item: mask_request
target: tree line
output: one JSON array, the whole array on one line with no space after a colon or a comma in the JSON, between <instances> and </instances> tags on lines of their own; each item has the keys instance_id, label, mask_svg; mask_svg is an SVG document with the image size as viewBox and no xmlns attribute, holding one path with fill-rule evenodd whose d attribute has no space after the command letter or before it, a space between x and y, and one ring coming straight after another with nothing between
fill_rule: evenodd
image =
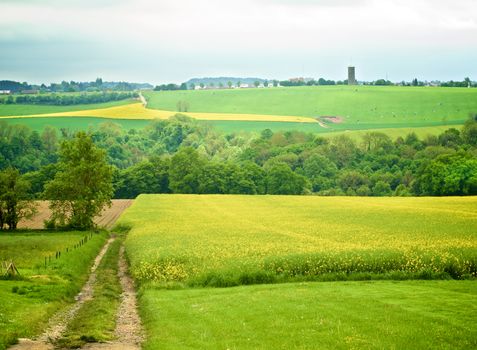
<instances>
[{"instance_id":1,"label":"tree line","mask_svg":"<svg viewBox=\"0 0 477 350\"><path fill-rule=\"evenodd\" d=\"M113 193L112 180L112 167L106 163L105 152L95 146L90 136L82 131L70 139L62 141L59 147L58 160L55 164L55 174L45 179L42 192L33 196L32 185L27 175L21 175L18 170L10 166L0 172L0 229L16 230L20 220L24 218L31 218L36 212L36 205L34 199L48 199L51 212L51 217L44 222L46 228L91 229L94 225L93 218L98 215L106 205L110 205Z\"/></svg>"},{"instance_id":2,"label":"tree line","mask_svg":"<svg viewBox=\"0 0 477 350\"><path fill-rule=\"evenodd\" d=\"M348 80L335 80L322 78L316 79L294 78L296 79L280 80L263 80L263 79L254 81L253 84L256 88L263 84L267 88L271 83L274 87L281 86L287 87L310 86L344 85L348 85ZM466 77L463 81L434 81L430 83L422 81L420 81L415 77L412 81L403 81L395 83L387 79L379 79L372 81L362 81L362 85L389 86L397 85L404 86L424 86L430 84L443 87L477 87L477 82L473 82L470 78ZM226 88L241 87L241 80L232 81L230 80L226 82L219 81L218 83L213 81L209 82L191 83L183 83L179 85L173 83L157 85L153 90L156 91L194 90L198 85L201 88L217 88L221 89Z\"/></svg>"},{"instance_id":3,"label":"tree line","mask_svg":"<svg viewBox=\"0 0 477 350\"><path fill-rule=\"evenodd\" d=\"M156 120L144 129L123 130L118 124L106 123L99 128L90 130L89 135L94 145L103 151L105 159L112 168L112 187L115 198L133 198L141 193L231 193L254 194L300 194L366 196L420 196L477 195L477 122L474 116L461 129L451 128L440 134L422 139L413 133L393 139L381 132L369 132L356 139L343 135L324 137L315 134L291 131L276 132L266 129L260 135L240 134L223 134L203 123L179 115L169 120ZM74 139L75 134L65 129L59 132L47 127L40 133L26 127L0 123L0 169L16 168L31 185L30 196L42 198L46 185L60 171L61 143Z\"/></svg>"},{"instance_id":4,"label":"tree line","mask_svg":"<svg viewBox=\"0 0 477 350\"><path fill-rule=\"evenodd\" d=\"M22 90L37 90L40 92L84 92L115 91L133 91L135 90L152 88L152 85L145 83L115 82L109 82L105 81L101 78L98 78L94 81L89 82L63 81L61 83L39 84L30 84L27 82L19 82L8 80L0 80L0 90L7 90L13 93L21 93Z\"/></svg>"}]
</instances>

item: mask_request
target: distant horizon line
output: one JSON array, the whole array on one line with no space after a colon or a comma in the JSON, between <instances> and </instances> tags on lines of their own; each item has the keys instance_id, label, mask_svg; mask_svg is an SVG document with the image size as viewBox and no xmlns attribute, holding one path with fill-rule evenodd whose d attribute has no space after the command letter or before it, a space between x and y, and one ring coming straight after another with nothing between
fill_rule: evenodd
<instances>
[{"instance_id":1,"label":"distant horizon line","mask_svg":"<svg viewBox=\"0 0 477 350\"><path fill-rule=\"evenodd\" d=\"M201 77L193 77L181 82L175 81L165 81L158 83L154 83L142 81L126 80L118 79L120 80L104 80L104 84L119 83L125 83L156 86L160 85L189 83L195 80L223 80L227 79L240 80L255 80L271 82L276 81L280 82L283 81L291 81L295 79L302 79L306 81L324 79L330 81L335 81L335 82L348 80L346 79L348 78L336 79L321 77L316 78L309 76L296 76L285 79L269 78L264 78L249 76L205 76ZM428 83L457 82L465 81L468 77L472 83L476 83L477 80L472 79L467 75L460 80L456 79L445 80L439 79L420 79L416 77L409 80L404 79L394 80L385 77L371 80L357 79L357 83L365 83L374 82L380 80L385 80L396 84L403 82L411 82L415 79L421 82ZM10 81L20 83L26 83L29 85L42 85L61 84L62 82L89 83L94 82L102 77L98 77L90 80L67 80L63 79L60 81L44 83L46 82L31 82L23 80L6 79L2 78L0 82Z\"/></svg>"}]
</instances>

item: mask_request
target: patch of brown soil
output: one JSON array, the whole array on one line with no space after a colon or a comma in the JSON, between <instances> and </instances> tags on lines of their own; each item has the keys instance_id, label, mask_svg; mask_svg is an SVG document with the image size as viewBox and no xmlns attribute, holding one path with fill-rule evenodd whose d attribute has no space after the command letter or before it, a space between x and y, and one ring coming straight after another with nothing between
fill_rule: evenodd
<instances>
[{"instance_id":1,"label":"patch of brown soil","mask_svg":"<svg viewBox=\"0 0 477 350\"><path fill-rule=\"evenodd\" d=\"M95 218L95 223L99 226L109 228L111 228L122 213L126 209L132 204L133 200L125 199L117 199L112 201L112 205L110 208L106 207L101 214L101 215ZM18 224L18 228L23 229L44 229L44 221L50 218L51 212L48 206L48 201L36 201L37 205L38 213L32 218L28 220L21 220Z\"/></svg>"},{"instance_id":2,"label":"patch of brown soil","mask_svg":"<svg viewBox=\"0 0 477 350\"><path fill-rule=\"evenodd\" d=\"M329 123L339 124L344 122L344 118L340 116L324 116L320 117L320 119L325 122L331 122Z\"/></svg>"}]
</instances>

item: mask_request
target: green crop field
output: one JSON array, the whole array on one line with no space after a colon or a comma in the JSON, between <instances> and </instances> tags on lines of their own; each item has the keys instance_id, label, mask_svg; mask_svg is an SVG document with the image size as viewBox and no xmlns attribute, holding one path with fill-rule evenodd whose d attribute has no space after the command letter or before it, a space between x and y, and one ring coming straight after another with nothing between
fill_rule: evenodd
<instances>
[{"instance_id":1,"label":"green crop field","mask_svg":"<svg viewBox=\"0 0 477 350\"><path fill-rule=\"evenodd\" d=\"M0 104L0 116L17 116L37 114L60 113L60 112L77 111L105 108L120 106L132 103L138 101L130 100L122 100L120 101L114 101L110 102L93 104L73 105L64 106L48 105L43 105L35 104L31 105L23 104Z\"/></svg>"},{"instance_id":2,"label":"green crop field","mask_svg":"<svg viewBox=\"0 0 477 350\"><path fill-rule=\"evenodd\" d=\"M144 349L352 349L408 349L413 348L470 349L477 345L476 307L477 285L477 197L417 198L361 198L343 197L204 195L141 195L119 220L117 225L131 228L125 241L133 275L139 283L139 308L147 333ZM355 281L325 282L331 280L348 280L391 279L395 281ZM410 279L455 279L444 281L396 281Z\"/></svg>"},{"instance_id":3,"label":"green crop field","mask_svg":"<svg viewBox=\"0 0 477 350\"><path fill-rule=\"evenodd\" d=\"M477 89L457 88L356 86L319 86L317 87L303 87L258 89L184 91L172 91L148 92L144 94L148 101L148 108L174 111L178 101L187 101L190 112L240 113L314 117L327 116L339 116L345 118L342 124L329 124L330 129L363 129L406 126L411 127L463 123L471 113L477 113Z\"/></svg>"},{"instance_id":4,"label":"green crop field","mask_svg":"<svg viewBox=\"0 0 477 350\"><path fill-rule=\"evenodd\" d=\"M50 316L60 308L71 302L86 280L92 261L99 251L105 240L105 234L92 234L88 232L38 232L3 233L0 237L0 261L14 261L20 273L19 278L9 279L0 278L0 349L5 349L8 344L12 344L18 338L35 336L44 329ZM85 244L78 248L74 248L85 236L92 237ZM61 256L56 260L57 251L61 251Z\"/></svg>"}]
</instances>

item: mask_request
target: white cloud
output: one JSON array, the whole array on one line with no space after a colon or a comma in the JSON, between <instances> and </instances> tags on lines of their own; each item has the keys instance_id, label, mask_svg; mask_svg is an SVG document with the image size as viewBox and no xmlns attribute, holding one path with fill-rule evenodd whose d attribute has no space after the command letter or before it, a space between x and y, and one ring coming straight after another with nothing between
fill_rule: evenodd
<instances>
[{"instance_id":1,"label":"white cloud","mask_svg":"<svg viewBox=\"0 0 477 350\"><path fill-rule=\"evenodd\" d=\"M299 67L313 55L316 61L331 61L337 57L343 58L344 64L352 57L363 57L382 54L381 60L394 60L390 55L416 55L439 51L471 51L471 56L477 53L477 2L472 0L263 0L163 0L159 1L145 0L81 0L67 1L53 0L5 1L0 2L0 48L7 43L43 44L46 49L60 50L64 43L78 43L82 50L89 47L92 63L96 55L98 61L133 62L151 69L150 62L161 62L161 66L169 66L168 73L181 76L186 60L188 65L194 65L194 58L201 57L198 61L211 62L225 70L243 70L243 60L248 61L250 68L270 65L270 59L285 57ZM69 45L70 55L74 60L74 45ZM276 76L281 74L277 65Z\"/></svg>"}]
</instances>

